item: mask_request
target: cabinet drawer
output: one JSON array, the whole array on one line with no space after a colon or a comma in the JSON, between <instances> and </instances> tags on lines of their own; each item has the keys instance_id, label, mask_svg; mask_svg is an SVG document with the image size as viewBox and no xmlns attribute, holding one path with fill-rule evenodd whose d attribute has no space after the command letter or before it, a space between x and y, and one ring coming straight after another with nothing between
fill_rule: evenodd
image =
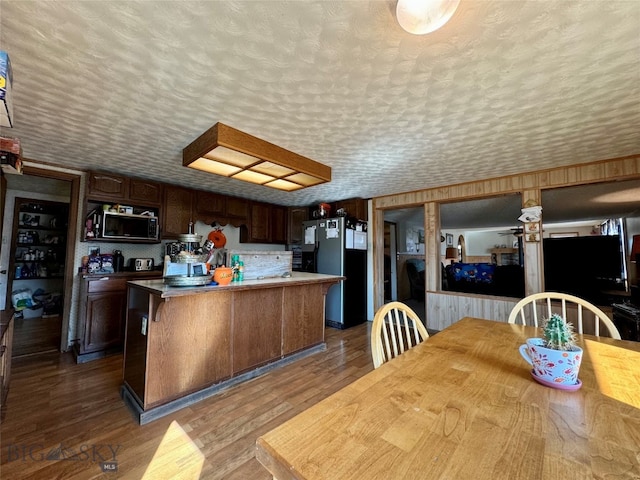
<instances>
[{"instance_id":1,"label":"cabinet drawer","mask_svg":"<svg viewBox=\"0 0 640 480\"><path fill-rule=\"evenodd\" d=\"M124 278L109 278L102 280L89 280L88 283L87 289L89 293L101 292L118 291L126 291L126 286L128 279Z\"/></svg>"}]
</instances>

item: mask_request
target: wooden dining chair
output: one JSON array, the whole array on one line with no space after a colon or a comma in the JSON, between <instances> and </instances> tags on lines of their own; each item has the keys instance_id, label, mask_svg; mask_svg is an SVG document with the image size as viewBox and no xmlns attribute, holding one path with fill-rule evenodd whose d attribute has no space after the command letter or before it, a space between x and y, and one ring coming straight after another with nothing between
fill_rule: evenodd
<instances>
[{"instance_id":1,"label":"wooden dining chair","mask_svg":"<svg viewBox=\"0 0 640 480\"><path fill-rule=\"evenodd\" d=\"M516 324L520 320L522 324L538 327L539 323L538 319L549 318L553 313L557 313L573 324L579 334L584 333L584 324L589 321L588 333L600 336L603 329L602 336L608 336L615 339L621 339L620 334L611 320L600 308L581 298L573 295L555 292L542 292L530 295L519 301L513 308L508 319L508 323Z\"/></svg>"},{"instance_id":2,"label":"wooden dining chair","mask_svg":"<svg viewBox=\"0 0 640 480\"><path fill-rule=\"evenodd\" d=\"M374 368L377 368L388 360L392 359L425 340L429 337L427 330L418 316L411 308L400 302L391 302L382 306L375 314L371 332L371 349Z\"/></svg>"}]
</instances>

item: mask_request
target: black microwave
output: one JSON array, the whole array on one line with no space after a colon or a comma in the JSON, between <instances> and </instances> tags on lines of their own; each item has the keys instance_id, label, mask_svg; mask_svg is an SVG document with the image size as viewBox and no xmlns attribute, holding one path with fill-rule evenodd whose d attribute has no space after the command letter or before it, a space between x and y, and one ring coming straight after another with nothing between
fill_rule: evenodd
<instances>
[{"instance_id":1,"label":"black microwave","mask_svg":"<svg viewBox=\"0 0 640 480\"><path fill-rule=\"evenodd\" d=\"M103 211L103 215L101 231L101 237L105 239L124 240L131 240L155 242L159 241L159 229L158 218L154 216Z\"/></svg>"}]
</instances>

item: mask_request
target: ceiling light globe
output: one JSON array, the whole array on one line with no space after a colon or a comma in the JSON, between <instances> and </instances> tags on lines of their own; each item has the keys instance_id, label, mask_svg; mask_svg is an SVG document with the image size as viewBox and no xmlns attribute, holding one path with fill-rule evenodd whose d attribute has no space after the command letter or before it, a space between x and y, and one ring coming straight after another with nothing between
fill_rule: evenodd
<instances>
[{"instance_id":1,"label":"ceiling light globe","mask_svg":"<svg viewBox=\"0 0 640 480\"><path fill-rule=\"evenodd\" d=\"M398 0L396 10L396 14L398 22L403 29L410 33L418 35L426 34L434 31L440 28L449 21L455 12L461 0Z\"/></svg>"}]
</instances>

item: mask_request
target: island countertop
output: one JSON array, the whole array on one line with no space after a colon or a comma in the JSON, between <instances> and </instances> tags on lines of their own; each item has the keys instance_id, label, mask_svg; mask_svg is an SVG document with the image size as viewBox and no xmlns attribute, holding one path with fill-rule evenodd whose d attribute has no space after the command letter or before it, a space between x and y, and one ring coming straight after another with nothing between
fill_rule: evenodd
<instances>
[{"instance_id":1,"label":"island countertop","mask_svg":"<svg viewBox=\"0 0 640 480\"><path fill-rule=\"evenodd\" d=\"M161 297L166 298L209 293L218 291L222 292L248 290L264 288L299 285L318 283L336 283L346 278L342 276L302 272L292 272L291 277L271 277L262 279L250 280L244 280L240 282L233 282L227 285L181 286L171 286L165 285L161 279L151 280L134 280L127 282Z\"/></svg>"},{"instance_id":2,"label":"island countertop","mask_svg":"<svg viewBox=\"0 0 640 480\"><path fill-rule=\"evenodd\" d=\"M133 280L128 282L127 308L122 397L143 424L215 394L225 388L324 349L325 315L325 299L328 291L343 280L343 276L295 272L290 277L277 277L243 281L223 286L199 286L179 287L165 285L162 280Z\"/></svg>"}]
</instances>

